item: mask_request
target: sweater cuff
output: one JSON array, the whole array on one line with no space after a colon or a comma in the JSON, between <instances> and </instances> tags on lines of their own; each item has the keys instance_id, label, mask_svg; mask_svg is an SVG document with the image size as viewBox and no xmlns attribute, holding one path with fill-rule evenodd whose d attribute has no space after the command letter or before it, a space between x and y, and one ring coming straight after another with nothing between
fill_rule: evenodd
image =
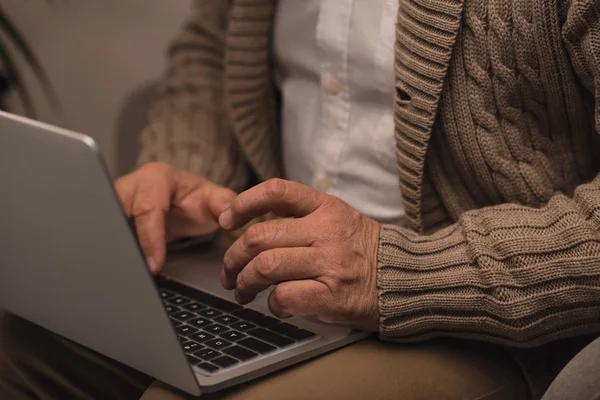
<instances>
[{"instance_id":1,"label":"sweater cuff","mask_svg":"<svg viewBox=\"0 0 600 400\"><path fill-rule=\"evenodd\" d=\"M476 332L478 321L469 317L469 311L477 307L482 295L472 277L478 276L470 259L466 239L459 224L455 224L428 236L420 235L406 229L391 225L382 225L380 233L378 255L377 283L379 296L380 334L385 338L400 338L406 341L419 340L451 333L455 335L461 332Z\"/></svg>"}]
</instances>

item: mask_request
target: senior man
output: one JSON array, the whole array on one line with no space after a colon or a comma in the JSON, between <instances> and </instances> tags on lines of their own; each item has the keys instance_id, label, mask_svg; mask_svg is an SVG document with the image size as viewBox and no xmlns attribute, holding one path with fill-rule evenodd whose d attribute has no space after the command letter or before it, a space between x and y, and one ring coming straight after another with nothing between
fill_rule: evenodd
<instances>
[{"instance_id":1,"label":"senior man","mask_svg":"<svg viewBox=\"0 0 600 400\"><path fill-rule=\"evenodd\" d=\"M222 282L244 305L272 284L276 286L268 301L275 316L308 315L378 333L381 340L368 340L217 395L244 398L538 399L570 358L600 332L600 192L598 134L600 130L600 3L596 0L279 0L197 0L193 18L170 48L170 67L141 139L140 169L116 181L124 209L133 218L149 267L157 274L165 262L166 244L186 238L216 236L219 244L234 236L224 259ZM4 360L0 367L0 392L7 398L122 398L169 399L183 396L150 379L9 315L4 324Z\"/></svg>"}]
</instances>

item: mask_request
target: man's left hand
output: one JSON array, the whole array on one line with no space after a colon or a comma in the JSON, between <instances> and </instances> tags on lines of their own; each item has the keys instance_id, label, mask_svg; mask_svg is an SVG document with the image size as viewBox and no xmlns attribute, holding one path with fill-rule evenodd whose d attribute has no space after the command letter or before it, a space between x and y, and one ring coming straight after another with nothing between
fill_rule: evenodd
<instances>
[{"instance_id":1,"label":"man's left hand","mask_svg":"<svg viewBox=\"0 0 600 400\"><path fill-rule=\"evenodd\" d=\"M227 230L238 229L253 219L270 212L285 218L252 225L226 252L221 278L223 286L230 290L235 289L238 302L243 305L252 301L259 292L276 285L269 297L269 307L273 314L279 318L314 315L322 321L350 326L366 331L377 331L379 323L378 300L376 281L376 270L379 223L362 215L339 198L319 192L299 183L277 179L273 179L247 190L236 197L229 209L221 214L219 221L221 227Z\"/></svg>"}]
</instances>

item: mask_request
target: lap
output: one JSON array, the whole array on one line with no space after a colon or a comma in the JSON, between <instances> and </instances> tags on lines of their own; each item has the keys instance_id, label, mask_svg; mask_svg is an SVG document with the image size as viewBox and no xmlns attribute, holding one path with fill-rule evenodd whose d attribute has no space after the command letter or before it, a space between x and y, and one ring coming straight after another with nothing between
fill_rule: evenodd
<instances>
[{"instance_id":1,"label":"lap","mask_svg":"<svg viewBox=\"0 0 600 400\"><path fill-rule=\"evenodd\" d=\"M259 379L213 395L203 395L202 398L248 399L277 398L286 399L327 398L430 399L528 399L527 388L517 366L501 347L466 341L442 340L406 345L383 343L373 338L349 346ZM159 383L151 384L151 378L56 336L11 315L4 324L4 337L0 337L0 398L15 398L2 395L4 390L20 393L22 399L35 392L30 398L66 399L71 398L140 398L147 400L185 400L185 395Z\"/></svg>"},{"instance_id":2,"label":"lap","mask_svg":"<svg viewBox=\"0 0 600 400\"><path fill-rule=\"evenodd\" d=\"M464 341L442 340L417 344L403 345L384 343L375 339L369 339L346 347L263 378L213 395L207 395L206 398L232 399L260 399L267 398L290 399L322 398L341 399L362 399L366 398L385 399L487 399L510 399L519 400L528 398L528 391L515 363L504 351L496 347ZM185 398L184 394L177 393L162 385L156 384L145 393L143 400L180 400Z\"/></svg>"}]
</instances>

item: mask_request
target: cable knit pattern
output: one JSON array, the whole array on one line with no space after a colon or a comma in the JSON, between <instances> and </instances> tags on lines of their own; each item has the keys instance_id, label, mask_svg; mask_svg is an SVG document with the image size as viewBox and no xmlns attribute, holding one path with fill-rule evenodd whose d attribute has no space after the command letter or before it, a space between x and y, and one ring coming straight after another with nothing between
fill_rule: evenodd
<instances>
[{"instance_id":1,"label":"cable knit pattern","mask_svg":"<svg viewBox=\"0 0 600 400\"><path fill-rule=\"evenodd\" d=\"M457 39L428 154L428 171L447 210L458 223L429 237L406 233L395 227L384 227L380 251L381 327L384 334L401 336L408 339L450 334L472 337L485 336L486 340L520 346L534 346L579 332L591 332L600 329L600 249L596 245L600 230L593 205L600 205L599 179L580 187L573 200L555 193L573 194L576 186L593 178L596 172L592 165L593 156L599 152L592 139L596 134L586 92L579 91L575 75L567 68L569 55L562 43L557 18L545 18L534 23L533 18L538 8L558 14L549 3L536 0L493 0L486 2L468 1L464 6L463 26ZM577 35L586 39L579 47L580 70L586 72L598 66L594 58L600 55L586 36ZM573 24L587 18L585 26L590 27L590 5L583 9L573 4L565 28L567 35L573 35ZM524 38L534 41L545 39L544 46L532 46ZM586 80L591 89L596 75L589 71ZM515 203L485 208L479 207L503 203Z\"/></svg>"},{"instance_id":2,"label":"cable knit pattern","mask_svg":"<svg viewBox=\"0 0 600 400\"><path fill-rule=\"evenodd\" d=\"M509 345L531 386L533 398L538 398L551 379L580 346L580 335L600 333L600 177L595 177L600 169L600 0L399 0L396 34L396 95L394 99L395 129L399 179L410 229L387 225L381 227L378 255L378 282L381 337L386 340L412 341L441 336L455 336ZM170 68L142 138L140 162L166 160L238 189L250 184L251 171L261 180L280 175L277 105L272 83L270 36L275 0L199 0L194 19L170 49Z\"/></svg>"}]
</instances>

